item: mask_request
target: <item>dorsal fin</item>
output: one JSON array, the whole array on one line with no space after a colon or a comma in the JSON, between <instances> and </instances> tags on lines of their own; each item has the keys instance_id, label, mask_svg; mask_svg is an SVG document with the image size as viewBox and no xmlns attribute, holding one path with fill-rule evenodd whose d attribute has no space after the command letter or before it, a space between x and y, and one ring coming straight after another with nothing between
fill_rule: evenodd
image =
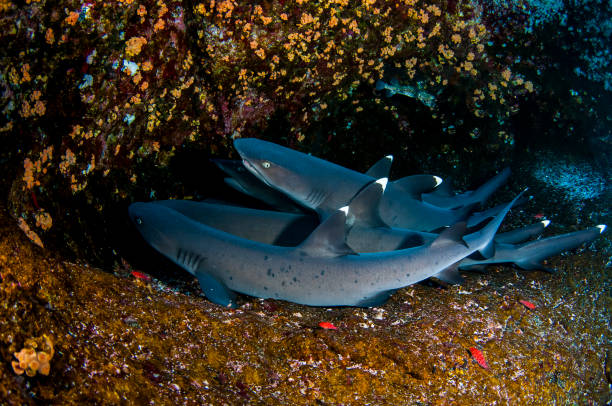
<instances>
[{"instance_id":1,"label":"dorsal fin","mask_svg":"<svg viewBox=\"0 0 612 406\"><path fill-rule=\"evenodd\" d=\"M466 222L459 222L450 227L449 227L442 231L438 237L431 243L431 247L437 247L442 246L449 243L457 243L465 245L467 247L467 243L463 240L463 236L467 230Z\"/></svg>"},{"instance_id":2,"label":"dorsal fin","mask_svg":"<svg viewBox=\"0 0 612 406\"><path fill-rule=\"evenodd\" d=\"M357 223L371 227L389 227L380 217L378 208L380 199L383 194L387 184L387 178L381 178L365 187L353 197L349 204L349 208L347 218L347 225L350 227Z\"/></svg>"},{"instance_id":3,"label":"dorsal fin","mask_svg":"<svg viewBox=\"0 0 612 406\"><path fill-rule=\"evenodd\" d=\"M357 254L346 244L346 223L347 213L349 210L347 205L333 213L318 226L296 249L302 255L306 255L316 257L334 257L353 254Z\"/></svg>"},{"instance_id":4,"label":"dorsal fin","mask_svg":"<svg viewBox=\"0 0 612 406\"><path fill-rule=\"evenodd\" d=\"M448 178L431 191L432 194L440 195L438 196L452 197L454 194L452 188L452 181Z\"/></svg>"},{"instance_id":5,"label":"dorsal fin","mask_svg":"<svg viewBox=\"0 0 612 406\"><path fill-rule=\"evenodd\" d=\"M377 179L385 177L388 178L393 160L393 155L388 155L379 160L375 164L371 166L365 174L372 177Z\"/></svg>"},{"instance_id":6,"label":"dorsal fin","mask_svg":"<svg viewBox=\"0 0 612 406\"><path fill-rule=\"evenodd\" d=\"M422 174L420 175L412 175L404 177L393 182L394 186L400 188L404 191L409 194L415 199L421 200L421 193L429 193L444 183L440 177L433 175Z\"/></svg>"}]
</instances>

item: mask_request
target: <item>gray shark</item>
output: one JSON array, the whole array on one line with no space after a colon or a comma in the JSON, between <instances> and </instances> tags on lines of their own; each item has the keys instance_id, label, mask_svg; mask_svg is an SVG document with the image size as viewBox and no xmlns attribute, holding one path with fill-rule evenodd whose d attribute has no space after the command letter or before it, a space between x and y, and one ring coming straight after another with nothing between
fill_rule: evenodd
<instances>
[{"instance_id":1,"label":"gray shark","mask_svg":"<svg viewBox=\"0 0 612 406\"><path fill-rule=\"evenodd\" d=\"M468 258L464 259L461 263L461 269L466 270L481 270L484 266L494 263L512 263L525 270L544 270L550 272L554 272L554 270L544 266L542 262L545 259L565 251L573 249L585 243L591 242L607 229L606 225L599 225L583 230L564 234L529 242L516 246L517 245L498 243L495 247L495 253L494 257L478 261ZM494 258L496 262L491 262Z\"/></svg>"},{"instance_id":2,"label":"gray shark","mask_svg":"<svg viewBox=\"0 0 612 406\"><path fill-rule=\"evenodd\" d=\"M295 201L316 211L323 220L340 207L347 205L351 198L376 179L366 175L315 157L268 142L250 138L234 140L234 145L243 159L244 166L260 179L273 188L286 194ZM412 190L400 181L390 182L379 204L380 217L389 226L425 231L435 230L467 219L474 206L466 206L453 210L441 208L420 200L420 196L423 191L422 185ZM435 177L431 177L431 191L438 182Z\"/></svg>"},{"instance_id":3,"label":"gray shark","mask_svg":"<svg viewBox=\"0 0 612 406\"><path fill-rule=\"evenodd\" d=\"M410 175L394 181L394 185L407 191L416 198L420 195L420 199L435 206L447 209L454 209L478 203L482 206L494 191L507 182L511 172L509 168L505 169L477 189L457 194L453 194L451 182L444 181L439 176L426 174L418 175ZM241 160L231 160L213 159L212 161L229 176L224 181L234 189L250 196L256 198L277 209L290 212L303 212L304 210L283 193L271 188L245 168ZM393 156L387 155L379 160L364 173L375 179L389 177ZM480 215L485 219L493 217L482 211ZM501 209L496 207L492 213L496 213Z\"/></svg>"},{"instance_id":4,"label":"gray shark","mask_svg":"<svg viewBox=\"0 0 612 406\"><path fill-rule=\"evenodd\" d=\"M186 200L162 200L152 202L172 209L196 221L243 238L267 244L292 247L299 245L320 224L318 218L312 215L288 213L268 210L255 209L218 203L202 202ZM386 227L370 227L357 225L350 228L347 233L347 244L357 252L362 253L388 251L419 246L430 242L436 239L439 234L412 230ZM514 244L523 242L542 233L550 222L546 220L510 231L496 234L494 238L495 243Z\"/></svg>"},{"instance_id":5,"label":"gray shark","mask_svg":"<svg viewBox=\"0 0 612 406\"><path fill-rule=\"evenodd\" d=\"M170 208L196 221L239 237L271 245L294 247L303 242L320 224L318 216L314 215L291 213L267 210L254 209L230 205L182 200L162 200L152 202Z\"/></svg>"},{"instance_id":6,"label":"gray shark","mask_svg":"<svg viewBox=\"0 0 612 406\"><path fill-rule=\"evenodd\" d=\"M270 187L265 184L245 168L241 161L233 160L229 160L213 159L212 161L224 172L230 176L223 179L227 185L238 191L261 201L274 208L287 212L304 212L303 206L301 206L284 194Z\"/></svg>"},{"instance_id":7,"label":"gray shark","mask_svg":"<svg viewBox=\"0 0 612 406\"><path fill-rule=\"evenodd\" d=\"M445 180L440 186L436 187L433 191L424 193L421 196L422 200L439 207L451 209L476 203L483 205L494 191L506 183L510 176L511 172L510 168L506 167L496 175L483 184L477 190L469 191L459 194L453 194L451 188L451 182Z\"/></svg>"},{"instance_id":8,"label":"gray shark","mask_svg":"<svg viewBox=\"0 0 612 406\"><path fill-rule=\"evenodd\" d=\"M418 247L388 252L357 255L345 242L348 208L344 207L329 215L298 247L280 247L244 239L197 222L167 207L153 203L133 203L128 209L130 217L145 240L155 249L198 278L203 291L212 302L225 306L235 306L234 291L262 298L272 298L316 306L372 306L382 304L395 290L434 276L442 275L446 281L459 274L452 266L467 256L491 244L495 233L511 206L512 202L480 231L465 235L465 223L458 223L444 231L431 243Z\"/></svg>"},{"instance_id":9,"label":"gray shark","mask_svg":"<svg viewBox=\"0 0 612 406\"><path fill-rule=\"evenodd\" d=\"M304 212L305 208L291 199L285 194L267 185L245 168L241 160L231 160L213 159L212 161L223 171L230 176L224 179L227 185L240 192L260 200L272 207L276 209L288 212ZM382 158L369 168L365 174L376 179L388 177L393 159L393 155L388 155ZM426 188L427 192L433 189Z\"/></svg>"},{"instance_id":10,"label":"gray shark","mask_svg":"<svg viewBox=\"0 0 612 406\"><path fill-rule=\"evenodd\" d=\"M294 214L209 203L180 200L164 200L153 202L173 209L196 221L243 238L267 244L292 247L301 244L320 223L315 216ZM539 236L550 223L548 219L507 232L496 234L494 238L495 248L494 255L487 259L474 259L469 257L460 261L457 267L461 270L480 270L487 265L507 263L512 263L524 269L546 269L540 265L542 260L594 240L605 227L602 225L585 230L551 237L518 245L535 236ZM346 244L357 253L369 253L390 251L415 247L430 243L437 238L438 234L394 228L353 226L347 231Z\"/></svg>"}]
</instances>

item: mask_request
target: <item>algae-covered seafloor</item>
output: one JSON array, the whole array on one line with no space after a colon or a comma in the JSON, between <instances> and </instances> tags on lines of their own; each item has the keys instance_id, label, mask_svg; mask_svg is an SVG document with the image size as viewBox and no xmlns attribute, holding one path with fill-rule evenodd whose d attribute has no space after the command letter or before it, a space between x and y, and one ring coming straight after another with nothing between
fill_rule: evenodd
<instances>
[{"instance_id":1,"label":"algae-covered seafloor","mask_svg":"<svg viewBox=\"0 0 612 406\"><path fill-rule=\"evenodd\" d=\"M580 404L603 404L610 399L610 344L611 272L605 250L581 249L575 254L553 258L547 265L559 269L557 274L519 271L508 267L493 267L490 273L469 275L464 285L445 288L417 285L401 289L381 308L319 308L244 297L240 309L232 310L218 307L197 294L196 282L162 282L124 264L111 272L70 262L31 243L3 207L0 213L0 354L0 398L3 404L233 404ZM44 346L44 336L52 342L54 352L48 375L17 375L11 363L23 346ZM488 368L482 367L471 354L472 347L481 352ZM528 207L509 221L538 214ZM598 248L608 244L606 240L598 241Z\"/></svg>"}]
</instances>

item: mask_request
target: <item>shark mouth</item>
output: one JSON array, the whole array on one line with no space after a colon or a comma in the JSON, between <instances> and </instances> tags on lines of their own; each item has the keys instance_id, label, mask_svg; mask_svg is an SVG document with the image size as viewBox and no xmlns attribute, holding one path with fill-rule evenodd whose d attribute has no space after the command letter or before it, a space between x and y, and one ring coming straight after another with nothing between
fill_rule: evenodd
<instances>
[{"instance_id":1,"label":"shark mouth","mask_svg":"<svg viewBox=\"0 0 612 406\"><path fill-rule=\"evenodd\" d=\"M276 187L270 183L264 175L258 169L255 165L251 164L247 159L242 159L242 162L245 168L255 175L256 177L268 186L274 189L276 189Z\"/></svg>"}]
</instances>

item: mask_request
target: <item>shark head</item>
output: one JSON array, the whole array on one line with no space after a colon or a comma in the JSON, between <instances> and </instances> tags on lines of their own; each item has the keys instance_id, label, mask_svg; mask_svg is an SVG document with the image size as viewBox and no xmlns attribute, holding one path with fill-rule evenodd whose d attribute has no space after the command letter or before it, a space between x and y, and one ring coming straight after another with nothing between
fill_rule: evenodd
<instances>
[{"instance_id":1,"label":"shark head","mask_svg":"<svg viewBox=\"0 0 612 406\"><path fill-rule=\"evenodd\" d=\"M177 248L175 241L168 233L167 230L172 230L173 216L167 214L175 211L166 207L149 203L144 203L138 202L130 205L128 209L129 216L132 221L147 243L160 252L165 254L175 252Z\"/></svg>"},{"instance_id":2,"label":"shark head","mask_svg":"<svg viewBox=\"0 0 612 406\"><path fill-rule=\"evenodd\" d=\"M234 146L242 157L244 166L252 173L269 186L287 194L294 200L304 203L312 208L316 208L317 203L316 194L312 194L317 185L312 185L312 178L303 176L309 169L308 161L302 153L262 140L250 138L241 138L234 140Z\"/></svg>"}]
</instances>

